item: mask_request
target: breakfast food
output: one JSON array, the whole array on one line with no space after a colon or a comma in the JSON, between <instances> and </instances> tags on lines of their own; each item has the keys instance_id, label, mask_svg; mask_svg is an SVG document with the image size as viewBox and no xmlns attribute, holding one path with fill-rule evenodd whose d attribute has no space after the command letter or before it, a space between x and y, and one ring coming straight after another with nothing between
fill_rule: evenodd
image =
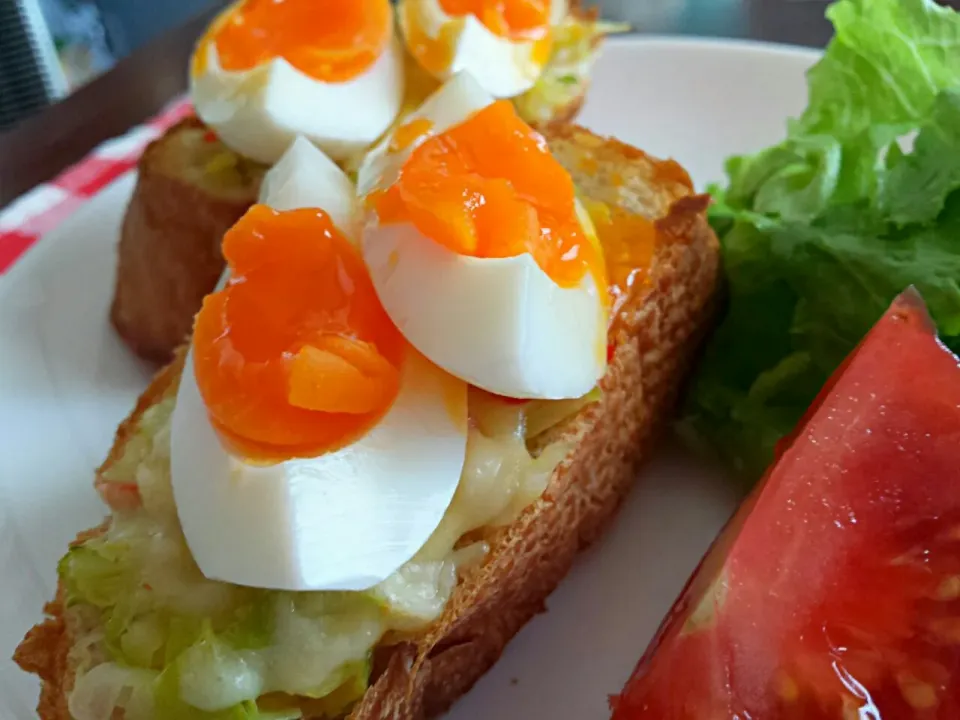
<instances>
[{"instance_id":1,"label":"breakfast food","mask_svg":"<svg viewBox=\"0 0 960 720\"><path fill-rule=\"evenodd\" d=\"M546 1L509 0L501 3L473 2L461 0L401 0L398 5L398 13L408 51L423 68L439 79L445 80L464 70L475 77L486 91L499 98L509 98L519 95L532 87L542 72L549 58L552 44L552 28L558 26L566 14L566 0Z\"/></svg>"},{"instance_id":2,"label":"breakfast food","mask_svg":"<svg viewBox=\"0 0 960 720\"><path fill-rule=\"evenodd\" d=\"M676 604L615 705L614 720L729 718L920 718L946 720L960 716L960 653L956 637L959 562L960 472L956 457L960 432L960 360L941 344L919 294L911 290L902 294L830 381L782 448L774 466L721 535Z\"/></svg>"},{"instance_id":3,"label":"breakfast food","mask_svg":"<svg viewBox=\"0 0 960 720\"><path fill-rule=\"evenodd\" d=\"M96 482L113 513L103 526L81 536L60 564L60 587L47 621L27 634L16 660L44 680L40 709L43 720L105 720L121 706L124 718L283 717L422 718L442 712L478 679L566 573L576 553L604 530L663 420L708 311L717 269L716 240L705 221L706 197L696 196L680 167L572 126L556 127L544 140L520 122L511 106L490 100L477 109L444 102L451 119L397 129L381 149L403 154L402 186L377 172L361 188L359 209L339 195L346 179L308 143L295 143L264 179L261 199L223 239L230 276L203 304L191 345L159 374L121 429ZM559 285L594 288L594 308L608 319L601 378L582 396L574 383L548 392L533 386L526 372L513 373L520 397L492 394L462 377L461 357L413 338L391 315L418 309L387 308L378 301L387 276L375 278L368 247L391 226L409 238L416 232L471 263L498 272L505 288L521 280L506 261L530 252L529 273L542 272ZM418 168L447 175L468 196L455 203L442 182L436 204L418 181ZM526 241L511 249L470 247L471 232L486 244L500 228ZM542 227L563 229L563 264L537 241ZM461 293L435 299L469 308L483 297ZM502 164L473 164L490 140ZM488 193L498 213L487 216L475 199ZM396 267L418 258L400 243ZM477 381L499 383L497 368L486 368ZM606 271L595 274L594 251L601 253ZM496 331L492 324L474 328L479 335ZM590 340L591 328L568 328ZM441 94L464 88L454 80Z\"/></svg>"},{"instance_id":4,"label":"breakfast food","mask_svg":"<svg viewBox=\"0 0 960 720\"><path fill-rule=\"evenodd\" d=\"M398 129L396 138L373 151L359 170L359 188L377 210L377 220L364 228L363 254L386 312L418 350L444 369L491 393L518 398L561 399L586 395L602 375L606 366L607 282L601 248L584 240L596 234L589 216L577 199L569 173L542 149L542 137L528 132L508 101L495 101L469 73L453 78ZM479 209L463 205L464 192L485 200ZM435 220L437 207L450 208L450 216L440 221ZM475 213L475 231L463 231L464 223ZM530 229L539 222L539 233Z\"/></svg>"},{"instance_id":5,"label":"breakfast food","mask_svg":"<svg viewBox=\"0 0 960 720\"><path fill-rule=\"evenodd\" d=\"M777 442L794 427L823 384L903 288L914 284L923 294L945 344L960 353L960 254L956 253L960 202L960 137L952 129L960 127L960 50L952 38L960 37L960 12L930 0L839 0L827 12L837 31L823 58L808 74L809 104L782 142L753 155L728 160L729 187L711 190L716 202L710 213L724 249L729 302L693 381L682 424L693 445L715 452L747 486L758 480L772 459ZM891 54L888 39L895 36L905 52ZM911 145L899 144L916 133Z\"/></svg>"},{"instance_id":6,"label":"breakfast food","mask_svg":"<svg viewBox=\"0 0 960 720\"><path fill-rule=\"evenodd\" d=\"M420 67L437 80L445 81L461 72L467 72L476 78L485 91L497 98L513 98L523 118L533 125L572 119L582 104L599 45L606 33L620 29L618 25L599 22L595 11L584 11L578 3L565 0L509 0L498 2L479 0L399 0L398 17L407 50Z\"/></svg>"},{"instance_id":7,"label":"breakfast food","mask_svg":"<svg viewBox=\"0 0 960 720\"><path fill-rule=\"evenodd\" d=\"M190 74L192 99L199 117L217 132L227 145L249 158L268 164L276 162L296 135L305 136L338 162L368 147L388 129L400 111L404 95L404 54L393 28L393 11L389 0L352 0L348 2L318 2L314 0L246 0L231 5L212 23L195 50Z\"/></svg>"},{"instance_id":8,"label":"breakfast food","mask_svg":"<svg viewBox=\"0 0 960 720\"><path fill-rule=\"evenodd\" d=\"M190 70L191 98L202 124L191 120L165 133L140 160L138 186L129 204L120 242L116 292L111 317L121 336L137 354L155 361L168 361L185 336L202 297L211 290L224 264L218 248L223 232L255 201L265 165L273 165L296 137L305 137L352 174L357 170L367 150L387 132L393 130L452 74L463 67L481 75L498 68L522 68L527 79L510 94L523 119L538 126L572 119L582 103L603 37L619 28L565 1L529 4L525 0L492 5L460 3L441 27L416 25L416 19L450 4L401 3L399 24L388 0L327 1L307 0L244 0L231 5L220 14L197 44ZM532 66L521 58L509 40L477 45L469 38L494 36L477 17L491 24L500 12L504 23L520 18L522 35L535 35L540 60ZM437 31L429 57L440 58L444 42L457 46L456 61L432 75L404 47L400 25L429 39ZM164 158L162 180L158 180L156 158ZM457 27L472 27L458 41ZM533 12L533 24L522 19Z\"/></svg>"},{"instance_id":9,"label":"breakfast food","mask_svg":"<svg viewBox=\"0 0 960 720\"><path fill-rule=\"evenodd\" d=\"M423 84L437 86L463 70L469 72L495 97L518 98L531 92L539 81L553 87L525 97L521 109L530 109L532 124L572 118L583 99L600 42L616 25L600 23L594 14L568 7L566 0L531 2L524 0L491 3L454 0L406 0L398 5L396 13L400 28L395 29L394 11L388 0L358 0L349 3L311 0L244 0L228 7L210 26L196 47L191 68L191 97L199 115L232 149L253 160L274 164L295 136L303 135L341 164L367 149L391 127L411 98L424 98ZM408 67L406 53L426 75Z\"/></svg>"},{"instance_id":10,"label":"breakfast food","mask_svg":"<svg viewBox=\"0 0 960 720\"><path fill-rule=\"evenodd\" d=\"M149 145L139 161L137 182L120 230L116 283L110 313L111 322L123 340L141 357L160 362L168 361L171 351L189 336L193 316L206 293L214 286L223 269L220 243L224 233L256 199L264 168L235 154L195 118L188 118L175 125L162 137Z\"/></svg>"}]
</instances>

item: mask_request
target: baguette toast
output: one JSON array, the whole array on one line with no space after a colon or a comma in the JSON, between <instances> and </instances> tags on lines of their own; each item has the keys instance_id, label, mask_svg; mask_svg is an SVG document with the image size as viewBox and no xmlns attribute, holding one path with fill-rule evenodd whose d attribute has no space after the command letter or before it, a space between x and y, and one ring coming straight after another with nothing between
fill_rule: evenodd
<instances>
[{"instance_id":1,"label":"baguette toast","mask_svg":"<svg viewBox=\"0 0 960 720\"><path fill-rule=\"evenodd\" d=\"M171 350L184 342L192 329L192 319L206 294L214 287L224 267L219 244L224 234L256 200L265 168L239 157L211 135L199 120L190 116L177 124L148 146L139 161L137 182L123 221L118 249L118 268L110 318L116 330L137 355L158 362L169 362Z\"/></svg>"},{"instance_id":2,"label":"baguette toast","mask_svg":"<svg viewBox=\"0 0 960 720\"><path fill-rule=\"evenodd\" d=\"M619 305L611 329L612 360L602 382L600 399L531 441L535 452L562 440L573 448L556 467L542 496L524 509L512 524L482 532L490 548L483 562L464 573L439 619L422 632L377 647L369 688L348 715L352 720L421 719L443 712L497 660L510 638L532 617L543 610L545 599L571 567L577 552L601 535L635 478L637 469L664 424L689 358L708 319L718 268L718 243L705 218L708 197L694 195L685 174L675 164L656 161L633 148L571 125L552 128L546 137L555 156L572 173L582 198L609 209L611 227L618 222L655 221L657 242L644 279L633 283ZM71 646L84 633L90 616L67 606L62 583L56 599L45 608L47 619L29 632L15 654L17 664L43 679L39 710L41 720L70 720L67 702L77 669ZM176 352L174 361L157 375L117 434L115 444L97 476L116 470L146 411L176 391L184 356ZM78 543L103 531L99 528L80 535ZM601 222L600 242L607 243Z\"/></svg>"}]
</instances>

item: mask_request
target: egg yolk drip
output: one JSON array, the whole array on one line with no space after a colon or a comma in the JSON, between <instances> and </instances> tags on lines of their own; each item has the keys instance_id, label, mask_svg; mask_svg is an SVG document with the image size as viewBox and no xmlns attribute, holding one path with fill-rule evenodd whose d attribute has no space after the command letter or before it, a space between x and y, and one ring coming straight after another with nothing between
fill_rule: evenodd
<instances>
[{"instance_id":1,"label":"egg yolk drip","mask_svg":"<svg viewBox=\"0 0 960 720\"><path fill-rule=\"evenodd\" d=\"M440 0L440 6L448 14L454 16L474 15L487 29L498 36L519 39L536 39L545 35L549 30L550 0Z\"/></svg>"},{"instance_id":2,"label":"egg yolk drip","mask_svg":"<svg viewBox=\"0 0 960 720\"><path fill-rule=\"evenodd\" d=\"M520 119L510 101L501 100L478 112L463 123L423 141L406 161L396 182L388 190L373 194L370 200L383 224L410 222L425 236L461 255L483 258L505 258L530 253L541 269L561 287L577 287L588 272L594 279L600 296L606 298L606 279L603 254L596 241L585 233L577 215L574 186L571 177L549 151L544 139Z\"/></svg>"},{"instance_id":3,"label":"egg yolk drip","mask_svg":"<svg viewBox=\"0 0 960 720\"><path fill-rule=\"evenodd\" d=\"M381 418L397 396L404 341L380 304L360 254L322 211L309 209L278 212L257 204L224 236L223 251L232 275L225 288L207 297L196 320L193 344L196 381L214 426L229 448L249 459L271 460L312 455L340 448L356 440Z\"/></svg>"},{"instance_id":4,"label":"egg yolk drip","mask_svg":"<svg viewBox=\"0 0 960 720\"><path fill-rule=\"evenodd\" d=\"M440 7L449 16L459 18L473 15L494 35L516 42L533 42L530 59L536 66L542 68L550 58L553 46L553 39L550 30L550 0L440 0ZM463 23L450 21L443 24L437 33L428 32L425 28L429 26L423 16L423 4L410 0L401 4L399 8L405 33L405 41L410 53L421 67L436 76L441 76L451 67Z\"/></svg>"},{"instance_id":5,"label":"egg yolk drip","mask_svg":"<svg viewBox=\"0 0 960 720\"><path fill-rule=\"evenodd\" d=\"M343 82L356 77L373 65L391 40L393 15L389 0L241 0L218 17L201 40L194 57L193 72L196 76L205 70L209 43L215 44L220 64L226 71L246 71L281 57L303 73L320 81Z\"/></svg>"},{"instance_id":6,"label":"egg yolk drip","mask_svg":"<svg viewBox=\"0 0 960 720\"><path fill-rule=\"evenodd\" d=\"M432 121L427 118L416 118L405 123L399 126L393 135L389 147L390 152L400 152L408 149L423 137L431 132L434 125Z\"/></svg>"},{"instance_id":7,"label":"egg yolk drip","mask_svg":"<svg viewBox=\"0 0 960 720\"><path fill-rule=\"evenodd\" d=\"M587 208L594 224L604 255L609 286L610 318L611 328L616 328L618 318L635 288L649 282L649 272L659 244L659 233L653 221L616 207L612 208L598 202L587 203Z\"/></svg>"}]
</instances>

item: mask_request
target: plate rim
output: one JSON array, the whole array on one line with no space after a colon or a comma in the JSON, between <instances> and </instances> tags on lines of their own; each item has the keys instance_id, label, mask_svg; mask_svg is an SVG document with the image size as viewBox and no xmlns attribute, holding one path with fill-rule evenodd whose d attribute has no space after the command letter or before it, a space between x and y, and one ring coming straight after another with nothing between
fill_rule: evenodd
<instances>
[{"instance_id":1,"label":"plate rim","mask_svg":"<svg viewBox=\"0 0 960 720\"><path fill-rule=\"evenodd\" d=\"M824 54L823 48L750 38L738 38L673 34L645 33L641 31L632 31L627 33L611 35L604 40L607 45L642 45L698 49L705 49L743 53L775 55L809 60L821 58Z\"/></svg>"}]
</instances>

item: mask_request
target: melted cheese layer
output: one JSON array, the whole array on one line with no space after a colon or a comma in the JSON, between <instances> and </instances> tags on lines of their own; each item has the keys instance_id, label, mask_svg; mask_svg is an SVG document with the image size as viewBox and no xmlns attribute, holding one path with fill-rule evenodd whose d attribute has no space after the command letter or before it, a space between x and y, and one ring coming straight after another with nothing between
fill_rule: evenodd
<instances>
[{"instance_id":1,"label":"melted cheese layer","mask_svg":"<svg viewBox=\"0 0 960 720\"><path fill-rule=\"evenodd\" d=\"M475 531L508 523L542 494L552 473L569 449L556 443L533 458L526 445L527 415L542 413L544 403L496 404L474 392L470 400L474 421L469 433L465 466L456 494L438 528L416 556L371 591L294 593L244 588L206 579L193 562L179 526L170 481L169 439L173 397L148 410L136 435L107 480L119 483L136 482L144 507L114 516L105 536L94 542L114 553L116 561L134 575L121 605L103 607L99 624L80 638L73 652L80 668L70 705L75 720L106 720L104 699L112 695L127 698L127 720L155 713L147 687L162 687L171 668L156 667L156 654L169 640L168 618L200 618L212 634L182 652L177 659L178 701L210 713L278 693L333 713L365 690L372 648L388 633L413 633L438 618L464 569L484 558L488 549L482 541L459 548L462 537ZM265 635L253 643L229 641L231 617L255 617ZM106 636L119 619L131 619L119 635L112 648ZM568 401L563 407L568 416L580 408ZM71 612L88 612L90 607L81 603ZM69 568L69 554L60 569ZM256 626L242 626L256 635ZM593 393L584 402L596 400Z\"/></svg>"}]
</instances>

